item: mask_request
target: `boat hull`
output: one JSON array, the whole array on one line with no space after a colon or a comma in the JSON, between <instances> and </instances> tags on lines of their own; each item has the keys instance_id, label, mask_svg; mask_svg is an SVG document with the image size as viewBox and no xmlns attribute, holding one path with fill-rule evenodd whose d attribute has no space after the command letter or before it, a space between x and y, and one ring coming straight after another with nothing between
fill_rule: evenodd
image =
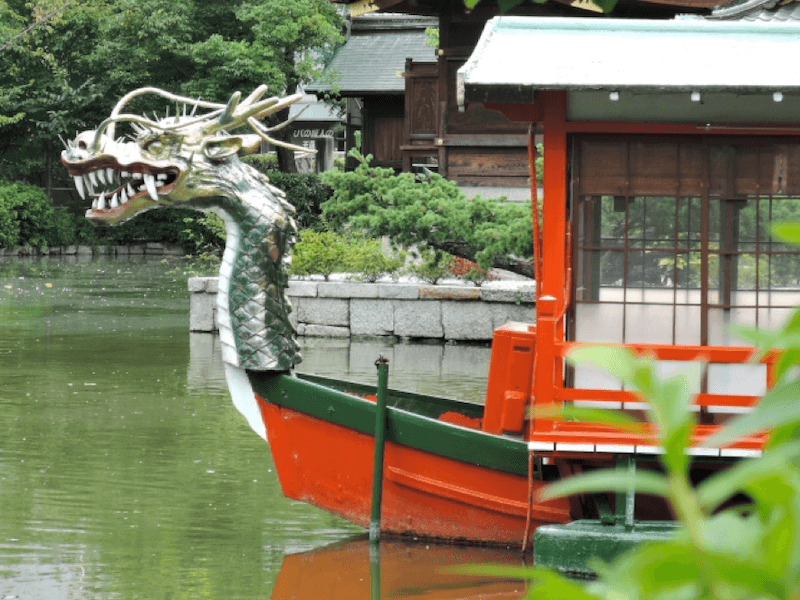
<instances>
[{"instance_id":1,"label":"boat hull","mask_svg":"<svg viewBox=\"0 0 800 600\"><path fill-rule=\"evenodd\" d=\"M502 544L520 544L525 533L530 509L530 530L545 523L564 523L570 520L567 500L529 505L529 484L525 443L518 443L391 406L387 415L387 438L384 451L381 532L447 540ZM374 424L374 403L368 400L284 375L251 377L266 428L267 436L282 489L287 497L303 501L362 526L369 527L372 487L374 440L371 429ZM545 483L535 477L532 482L533 492ZM459 447L469 446L469 452L459 452ZM458 459L453 453L467 456L467 460Z\"/></svg>"}]
</instances>

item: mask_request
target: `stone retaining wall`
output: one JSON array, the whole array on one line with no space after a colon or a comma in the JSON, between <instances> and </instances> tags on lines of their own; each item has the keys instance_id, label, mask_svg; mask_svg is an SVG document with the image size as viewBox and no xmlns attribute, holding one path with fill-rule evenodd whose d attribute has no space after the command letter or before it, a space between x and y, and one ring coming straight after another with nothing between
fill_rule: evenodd
<instances>
[{"instance_id":1,"label":"stone retaining wall","mask_svg":"<svg viewBox=\"0 0 800 600\"><path fill-rule=\"evenodd\" d=\"M532 282L503 281L489 282L478 288L459 285L430 285L415 283L377 283L305 281L292 280L287 292L294 308L292 318L299 335L323 337L378 336L396 336L402 338L426 338L465 341L491 341L493 329L509 321L535 322L535 290ZM194 277L189 280L190 300L190 331L217 331L216 308L217 277Z\"/></svg>"}]
</instances>

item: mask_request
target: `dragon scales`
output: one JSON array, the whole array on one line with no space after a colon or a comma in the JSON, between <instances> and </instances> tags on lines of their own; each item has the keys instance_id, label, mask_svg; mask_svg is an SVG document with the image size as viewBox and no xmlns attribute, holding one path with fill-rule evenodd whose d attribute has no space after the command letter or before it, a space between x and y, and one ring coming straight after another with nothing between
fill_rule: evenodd
<instances>
[{"instance_id":1,"label":"dragon scales","mask_svg":"<svg viewBox=\"0 0 800 600\"><path fill-rule=\"evenodd\" d=\"M273 97L262 99L267 87L261 86L245 99L236 91L226 105L190 99L155 88L138 88L120 99L108 117L94 130L84 131L67 143L61 157L81 197L92 202L85 216L96 225L118 225L143 212L160 207L179 207L217 213L226 223L227 242L220 270L217 310L223 358L234 402L260 436L266 435L244 370L287 371L302 359L289 316L291 309L285 292L288 284L287 265L296 230L292 215L294 211L282 191L269 184L267 178L239 160L238 156L255 152L264 141L302 151L306 149L279 142L267 134L288 123L269 129L258 121L289 106L300 98L299 94L283 98ZM133 98L152 94L183 105L177 116L150 119L122 111ZM116 123L129 123L133 132L126 138L115 137ZM245 125L254 133L240 134L227 133ZM208 112L195 117L198 108Z\"/></svg>"}]
</instances>

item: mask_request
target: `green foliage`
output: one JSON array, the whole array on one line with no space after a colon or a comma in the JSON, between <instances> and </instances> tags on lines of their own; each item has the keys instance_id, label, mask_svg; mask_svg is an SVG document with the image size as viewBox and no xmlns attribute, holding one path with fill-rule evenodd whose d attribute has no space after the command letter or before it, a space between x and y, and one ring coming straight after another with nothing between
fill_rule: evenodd
<instances>
[{"instance_id":1,"label":"green foliage","mask_svg":"<svg viewBox=\"0 0 800 600\"><path fill-rule=\"evenodd\" d=\"M242 157L241 161L251 166L263 174L271 178L272 174L278 171L278 163L277 156L273 153L261 153L257 154L253 154Z\"/></svg>"},{"instance_id":2,"label":"green foliage","mask_svg":"<svg viewBox=\"0 0 800 600\"><path fill-rule=\"evenodd\" d=\"M440 34L438 26L437 28L426 28L424 34L425 32L425 45L431 47L435 49L439 49Z\"/></svg>"},{"instance_id":3,"label":"green foliage","mask_svg":"<svg viewBox=\"0 0 800 600\"><path fill-rule=\"evenodd\" d=\"M352 273L357 274L366 281L373 282L385 275L395 273L403 263L400 259L386 257L382 251L380 241L359 236L345 236L329 231L319 231L308 229L301 232L299 241L294 246L290 271L291 275L304 276L318 274L328 280L332 273Z\"/></svg>"},{"instance_id":4,"label":"green foliage","mask_svg":"<svg viewBox=\"0 0 800 600\"><path fill-rule=\"evenodd\" d=\"M217 215L204 214L188 209L159 209L145 213L138 218L113 228L96 227L81 214L77 214L66 209L55 210L41 188L22 182L9 182L0 180L0 247L43 247L79 244L92 246L133 244L151 241L179 245L192 254L220 254L225 242L225 227Z\"/></svg>"},{"instance_id":5,"label":"green foliage","mask_svg":"<svg viewBox=\"0 0 800 600\"><path fill-rule=\"evenodd\" d=\"M19 226L14 209L15 207L15 198L6 192L4 185L0 187L0 247L13 247L18 245L19 235Z\"/></svg>"},{"instance_id":6,"label":"green foliage","mask_svg":"<svg viewBox=\"0 0 800 600\"><path fill-rule=\"evenodd\" d=\"M0 2L0 124L4 131L0 144L0 176L41 182L48 156L56 161L61 145L57 136L70 137L103 121L118 98L136 87L154 86L212 101L227 101L236 89L246 95L260 84L267 84L272 94L295 93L297 86L317 78L334 47L341 42L342 17L330 0L234 0L230 2L170 2L166 0L39 0L34 3ZM131 112L164 111L164 103L146 104L150 99L132 102Z\"/></svg>"},{"instance_id":7,"label":"green foliage","mask_svg":"<svg viewBox=\"0 0 800 600\"><path fill-rule=\"evenodd\" d=\"M286 193L287 199L296 209L295 218L297 224L300 229L313 228L320 230L324 228L326 224L321 220L322 204L330 198L333 192L331 188L323 183L319 175L315 173L291 173L275 172L270 177L270 181L277 187L281 189Z\"/></svg>"},{"instance_id":8,"label":"green foliage","mask_svg":"<svg viewBox=\"0 0 800 600\"><path fill-rule=\"evenodd\" d=\"M322 274L327 281L332 273L345 271L345 251L346 243L343 237L329 231L322 231L306 230L300 233L299 239L293 249L290 271L292 275L304 276L314 274Z\"/></svg>"},{"instance_id":9,"label":"green foliage","mask_svg":"<svg viewBox=\"0 0 800 600\"><path fill-rule=\"evenodd\" d=\"M345 259L347 272L354 273L360 278L368 282L375 282L383 276L396 273L401 267L404 261L396 257L387 257L382 249L380 240L372 239L359 236L352 236L349 241Z\"/></svg>"},{"instance_id":10,"label":"green foliage","mask_svg":"<svg viewBox=\"0 0 800 600\"><path fill-rule=\"evenodd\" d=\"M20 245L34 247L42 247L51 244L53 240L52 231L54 216L54 211L49 200L40 188L21 182L6 182L0 181L0 245L7 247Z\"/></svg>"},{"instance_id":11,"label":"green foliage","mask_svg":"<svg viewBox=\"0 0 800 600\"><path fill-rule=\"evenodd\" d=\"M454 183L436 175L421 180L411 173L395 174L392 169L368 166L371 159L354 149L349 152L360 164L352 172L328 171L322 175L322 180L334 190L332 197L322 205L323 217L334 229L360 231L371 237L389 237L395 245L407 247L428 245L475 261L485 271L506 256L529 257L532 251L531 209L528 203L516 204L476 197L469 201Z\"/></svg>"},{"instance_id":12,"label":"green foliage","mask_svg":"<svg viewBox=\"0 0 800 600\"><path fill-rule=\"evenodd\" d=\"M436 284L440 280L449 274L454 263L453 256L445 252L423 246L412 252L417 260L407 267L409 274L413 275L430 284Z\"/></svg>"},{"instance_id":13,"label":"green foliage","mask_svg":"<svg viewBox=\"0 0 800 600\"><path fill-rule=\"evenodd\" d=\"M296 208L295 220L299 229L313 228L319 231L326 229L326 224L321 220L322 204L331 197L333 190L323 182L319 174L313 173L286 173L272 169L276 164L275 158L265 160L257 157L268 155L256 155L252 157L246 157L245 161L267 175L271 183L286 193L287 200Z\"/></svg>"}]
</instances>

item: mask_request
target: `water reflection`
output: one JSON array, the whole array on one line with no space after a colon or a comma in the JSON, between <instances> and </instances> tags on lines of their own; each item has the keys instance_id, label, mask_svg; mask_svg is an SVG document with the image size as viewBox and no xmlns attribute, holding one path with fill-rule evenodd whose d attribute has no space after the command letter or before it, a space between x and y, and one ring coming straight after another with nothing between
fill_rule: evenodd
<instances>
[{"instance_id":1,"label":"water reflection","mask_svg":"<svg viewBox=\"0 0 800 600\"><path fill-rule=\"evenodd\" d=\"M394 342L386 340L356 340L329 338L302 338L303 362L297 367L298 371L374 384L377 380L375 360L381 355L389 359L391 387L408 391L448 396L471 402L484 403L490 351L487 346ZM207 389L227 390L218 334L192 333L190 337L190 357L188 383L190 389Z\"/></svg>"},{"instance_id":2,"label":"water reflection","mask_svg":"<svg viewBox=\"0 0 800 600\"><path fill-rule=\"evenodd\" d=\"M361 533L362 529L308 506L282 497L267 444L254 435L229 400L221 366L217 335L189 335L186 275L178 263L102 260L69 264L62 261L0 261L0 598L227 598L269 598L285 555L310 551ZM488 355L486 348L388 345L372 342L349 345L329 340L309 340L303 368L370 381L375 378L374 360L381 351L393 360L392 386L482 398Z\"/></svg>"},{"instance_id":3,"label":"water reflection","mask_svg":"<svg viewBox=\"0 0 800 600\"><path fill-rule=\"evenodd\" d=\"M383 539L377 547L370 545L366 538L361 537L300 554L292 554L284 557L271 600L349 600L360 598L373 600L398 598L439 600L444 599L519 599L527 587L523 581L452 573L452 568L467 564L495 564L523 566L519 553L509 550L415 542L399 539Z\"/></svg>"}]
</instances>

